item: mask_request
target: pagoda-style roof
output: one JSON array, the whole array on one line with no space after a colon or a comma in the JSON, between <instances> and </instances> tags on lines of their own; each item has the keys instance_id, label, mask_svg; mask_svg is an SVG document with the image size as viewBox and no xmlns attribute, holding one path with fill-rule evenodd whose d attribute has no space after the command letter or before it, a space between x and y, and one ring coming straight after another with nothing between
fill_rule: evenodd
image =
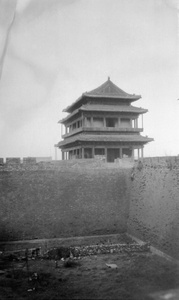
<instances>
[{"instance_id":1,"label":"pagoda-style roof","mask_svg":"<svg viewBox=\"0 0 179 300\"><path fill-rule=\"evenodd\" d=\"M132 95L125 92L113 83L110 79L110 77L108 77L108 80L103 84L97 88L89 92L87 92L87 95L93 97L105 97L110 98L127 99L137 100L142 97L139 95Z\"/></svg>"},{"instance_id":2,"label":"pagoda-style roof","mask_svg":"<svg viewBox=\"0 0 179 300\"><path fill-rule=\"evenodd\" d=\"M136 107L129 105L102 105L96 104L98 105L92 104L85 104L87 105L83 105L79 108L75 110L69 115L58 122L59 123L63 123L70 119L71 117L75 115L81 111L85 111L100 112L123 112L128 113L143 114L149 111L146 109Z\"/></svg>"},{"instance_id":3,"label":"pagoda-style roof","mask_svg":"<svg viewBox=\"0 0 179 300\"><path fill-rule=\"evenodd\" d=\"M147 143L154 140L152 138L144 137L140 135L99 135L80 134L70 137L69 138L59 142L57 145L57 147L61 147L75 142L127 142L140 143L142 144Z\"/></svg>"},{"instance_id":4,"label":"pagoda-style roof","mask_svg":"<svg viewBox=\"0 0 179 300\"><path fill-rule=\"evenodd\" d=\"M127 93L121 89L112 82L108 76L108 80L97 88L89 92L87 92L83 93L81 97L78 98L78 99L65 109L62 111L71 113L72 111L78 107L83 104L83 100L86 98L101 98L106 99L104 98L111 99L117 99L126 101L128 102L126 103L135 101L141 98L141 96L140 95L130 94Z\"/></svg>"}]
</instances>

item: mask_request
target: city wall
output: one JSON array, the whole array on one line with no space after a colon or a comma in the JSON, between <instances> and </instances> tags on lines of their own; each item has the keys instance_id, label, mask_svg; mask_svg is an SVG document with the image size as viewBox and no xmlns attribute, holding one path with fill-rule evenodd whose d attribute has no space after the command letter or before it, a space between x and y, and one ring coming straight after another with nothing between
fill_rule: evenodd
<instances>
[{"instance_id":1,"label":"city wall","mask_svg":"<svg viewBox=\"0 0 179 300\"><path fill-rule=\"evenodd\" d=\"M81 161L67 161L36 163L30 159L24 163L19 163L18 159L9 161L0 167L0 193L1 199L0 222L0 240L40 239L45 238L80 236L100 234L120 233L126 231L128 211L129 207L128 184L131 170L125 171L116 167L106 166L102 162L89 160Z\"/></svg>"},{"instance_id":2,"label":"city wall","mask_svg":"<svg viewBox=\"0 0 179 300\"><path fill-rule=\"evenodd\" d=\"M162 157L160 158L145 158L142 164L138 163L132 171L130 200L130 204L128 224L128 232L144 241L149 241L151 245L175 258L179 259L179 157Z\"/></svg>"},{"instance_id":3,"label":"city wall","mask_svg":"<svg viewBox=\"0 0 179 300\"><path fill-rule=\"evenodd\" d=\"M145 158L142 163L136 162L134 167L128 164L113 164L90 160L45 162L37 163L31 159L27 159L22 162L13 160L0 164L0 195L1 199L0 222L0 240L15 240L48 238L78 236L127 232L145 241L162 251L174 257L179 259L179 157L165 157L163 158Z\"/></svg>"}]
</instances>

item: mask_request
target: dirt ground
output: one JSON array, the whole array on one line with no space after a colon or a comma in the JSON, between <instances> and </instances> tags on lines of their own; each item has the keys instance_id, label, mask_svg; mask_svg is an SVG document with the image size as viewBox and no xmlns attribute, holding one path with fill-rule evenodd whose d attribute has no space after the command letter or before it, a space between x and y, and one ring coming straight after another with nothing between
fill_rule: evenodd
<instances>
[{"instance_id":1,"label":"dirt ground","mask_svg":"<svg viewBox=\"0 0 179 300\"><path fill-rule=\"evenodd\" d=\"M13 299L33 299L37 300L68 299L119 299L123 300L127 299L136 300L149 299L148 294L164 290L179 288L179 267L172 263L164 259L149 252L144 253L128 253L104 254L81 257L80 259L72 260L68 263L60 260L57 267L55 260L43 259L41 258L28 260L28 265L25 261L20 262L10 261L0 263L0 300ZM108 267L106 264L116 264L117 268Z\"/></svg>"}]
</instances>

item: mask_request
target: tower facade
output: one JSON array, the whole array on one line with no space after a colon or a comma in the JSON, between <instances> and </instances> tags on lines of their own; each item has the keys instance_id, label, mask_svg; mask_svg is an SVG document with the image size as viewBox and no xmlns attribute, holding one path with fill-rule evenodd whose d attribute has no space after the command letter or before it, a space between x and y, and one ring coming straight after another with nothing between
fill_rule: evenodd
<instances>
[{"instance_id":1,"label":"tower facade","mask_svg":"<svg viewBox=\"0 0 179 300\"><path fill-rule=\"evenodd\" d=\"M113 162L117 159L126 157L133 158L137 156L136 158L143 157L143 146L154 139L145 137L140 134L143 130L143 114L149 110L132 106L131 103L141 98L141 95L132 95L125 92L117 86L108 78L106 82L94 90L85 93L63 111L68 113L67 117L59 121L65 128L65 132L62 135L63 140L55 146L61 149L62 153L62 159L98 158L103 159L108 162ZM140 116L141 120L141 127L138 122Z\"/></svg>"}]
</instances>

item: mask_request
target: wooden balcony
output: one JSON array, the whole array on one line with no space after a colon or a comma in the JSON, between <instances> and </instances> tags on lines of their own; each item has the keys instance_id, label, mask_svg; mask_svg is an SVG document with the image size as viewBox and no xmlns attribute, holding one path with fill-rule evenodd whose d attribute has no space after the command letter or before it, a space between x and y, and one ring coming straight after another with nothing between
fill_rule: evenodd
<instances>
[{"instance_id":1,"label":"wooden balcony","mask_svg":"<svg viewBox=\"0 0 179 300\"><path fill-rule=\"evenodd\" d=\"M118 133L124 132L124 134L127 133L138 133L143 131L143 128L129 128L111 127L81 127L76 129L75 129L71 131L68 133L62 135L62 138L66 138L75 134L82 132L98 132L109 133L107 132L115 133L120 132Z\"/></svg>"}]
</instances>

